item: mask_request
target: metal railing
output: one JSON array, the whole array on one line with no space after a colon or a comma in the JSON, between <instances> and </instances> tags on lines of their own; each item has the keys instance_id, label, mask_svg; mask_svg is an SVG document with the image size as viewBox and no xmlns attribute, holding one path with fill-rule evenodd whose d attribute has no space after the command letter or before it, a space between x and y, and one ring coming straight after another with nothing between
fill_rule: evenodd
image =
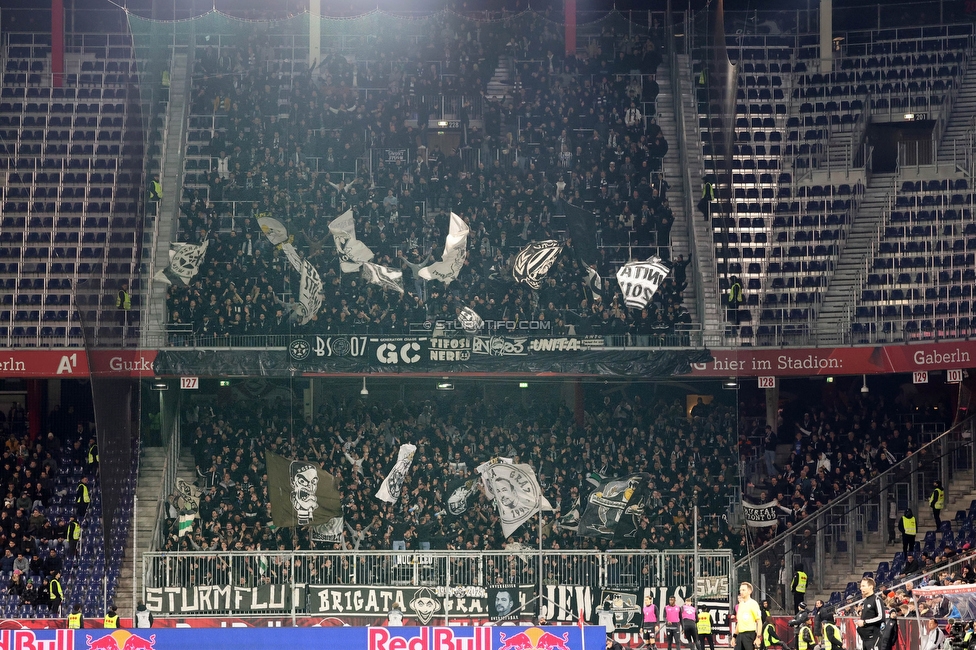
<instances>
[{"instance_id":1,"label":"metal railing","mask_svg":"<svg viewBox=\"0 0 976 650\"><path fill-rule=\"evenodd\" d=\"M449 593L451 588L483 588L500 584L537 586L541 590L546 585L600 589L672 588L698 586L697 593L709 592L727 598L732 580L733 558L731 550L607 551L557 551L522 548L517 551L283 551L161 553L151 552L143 554L143 597L201 585L253 588L262 585L287 585L299 590L311 586L351 585L405 587L427 587L436 593ZM274 610L267 607L250 610L246 602L227 612L236 615L266 615ZM301 605L282 602L276 614L302 614ZM210 611L196 615L214 615L222 612Z\"/></svg>"},{"instance_id":2,"label":"metal railing","mask_svg":"<svg viewBox=\"0 0 976 650\"><path fill-rule=\"evenodd\" d=\"M835 499L812 515L795 522L791 526L736 562L737 568L750 574L754 584L761 585L767 590L777 584L781 560L785 560L787 574L792 575L795 560L804 564L813 579L812 587L825 592L833 586L824 584L827 566L843 566L853 573L859 561L868 560L879 550L887 551L889 538L893 537L888 527L895 522L889 518L890 507L893 501L897 513L908 507L914 508L925 499L933 480L941 480L950 494L953 488L959 489L976 487L973 452L973 438L976 431L976 418L970 418L928 441L884 472L854 490ZM799 550L811 542L801 543L800 539L808 529L813 539L812 552Z\"/></svg>"}]
</instances>

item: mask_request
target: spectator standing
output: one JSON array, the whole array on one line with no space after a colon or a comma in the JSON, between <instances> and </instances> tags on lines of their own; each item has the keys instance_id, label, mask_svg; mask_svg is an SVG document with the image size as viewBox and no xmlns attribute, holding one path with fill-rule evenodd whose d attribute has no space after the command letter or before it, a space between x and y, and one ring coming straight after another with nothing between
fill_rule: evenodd
<instances>
[{"instance_id":1,"label":"spectator standing","mask_svg":"<svg viewBox=\"0 0 976 650\"><path fill-rule=\"evenodd\" d=\"M144 602L140 600L138 603L133 619L135 629L136 628L151 628L154 622L154 618L151 612L149 612L147 607Z\"/></svg>"},{"instance_id":2,"label":"spectator standing","mask_svg":"<svg viewBox=\"0 0 976 650\"><path fill-rule=\"evenodd\" d=\"M390 627L399 627L403 625L403 613L398 602L395 602L388 613L387 624Z\"/></svg>"}]
</instances>

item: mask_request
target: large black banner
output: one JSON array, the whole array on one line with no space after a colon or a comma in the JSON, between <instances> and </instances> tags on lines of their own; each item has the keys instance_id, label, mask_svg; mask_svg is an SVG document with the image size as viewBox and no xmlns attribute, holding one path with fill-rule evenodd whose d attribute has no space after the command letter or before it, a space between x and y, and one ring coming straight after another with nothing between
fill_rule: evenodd
<instances>
[{"instance_id":1,"label":"large black banner","mask_svg":"<svg viewBox=\"0 0 976 650\"><path fill-rule=\"evenodd\" d=\"M296 612L309 615L362 616L373 617L386 615L396 604L405 616L416 619L426 625L432 618L445 616L501 620L531 617L537 614L536 585L480 587L449 587L314 585L268 585L252 587L198 585L191 587L147 588L146 603L149 610L155 613L176 615L197 614L201 615L271 613L290 613L293 601Z\"/></svg>"},{"instance_id":2,"label":"large black banner","mask_svg":"<svg viewBox=\"0 0 976 650\"><path fill-rule=\"evenodd\" d=\"M710 352L699 349L610 349L597 348L595 340L582 337L560 337L540 338L511 336L429 337L334 336L328 337L310 336L292 340L287 349L196 349L176 348L160 350L152 367L157 375L290 377L296 374L450 372L558 373L576 375L666 377L690 373L692 363L703 363L711 360Z\"/></svg>"}]
</instances>

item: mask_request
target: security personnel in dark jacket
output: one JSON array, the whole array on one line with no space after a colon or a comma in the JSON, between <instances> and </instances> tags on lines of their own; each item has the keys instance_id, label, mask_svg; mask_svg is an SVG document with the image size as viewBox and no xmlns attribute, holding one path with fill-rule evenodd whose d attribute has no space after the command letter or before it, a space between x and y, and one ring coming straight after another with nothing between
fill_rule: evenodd
<instances>
[{"instance_id":1,"label":"security personnel in dark jacket","mask_svg":"<svg viewBox=\"0 0 976 650\"><path fill-rule=\"evenodd\" d=\"M824 650L843 650L839 627L835 624L833 615L828 615L823 617L822 635Z\"/></svg>"},{"instance_id":2,"label":"security personnel in dark jacket","mask_svg":"<svg viewBox=\"0 0 976 650\"><path fill-rule=\"evenodd\" d=\"M87 476L83 476L76 490L76 515L79 520L83 519L91 501L91 493L88 484L89 480Z\"/></svg>"},{"instance_id":3,"label":"security personnel in dark jacket","mask_svg":"<svg viewBox=\"0 0 976 650\"><path fill-rule=\"evenodd\" d=\"M77 553L77 548L80 541L81 533L81 526L75 517L72 516L70 519L66 529L66 539L67 539L69 555L74 557Z\"/></svg>"},{"instance_id":4,"label":"security personnel in dark jacket","mask_svg":"<svg viewBox=\"0 0 976 650\"><path fill-rule=\"evenodd\" d=\"M113 605L108 608L103 620L103 629L119 628L119 616L116 607Z\"/></svg>"},{"instance_id":5,"label":"security personnel in dark jacket","mask_svg":"<svg viewBox=\"0 0 976 650\"><path fill-rule=\"evenodd\" d=\"M63 589L60 581L61 573L57 572L51 579L48 585L49 605L50 611L53 616L59 615L61 606L63 599Z\"/></svg>"},{"instance_id":6,"label":"security personnel in dark jacket","mask_svg":"<svg viewBox=\"0 0 976 650\"><path fill-rule=\"evenodd\" d=\"M68 617L67 624L67 629L82 629L84 626L84 620L81 605L76 603Z\"/></svg>"},{"instance_id":7,"label":"security personnel in dark jacket","mask_svg":"<svg viewBox=\"0 0 976 650\"><path fill-rule=\"evenodd\" d=\"M98 447L96 438L92 437L89 441L89 445L87 455L87 465L88 473L92 475L97 474L99 459Z\"/></svg>"}]
</instances>

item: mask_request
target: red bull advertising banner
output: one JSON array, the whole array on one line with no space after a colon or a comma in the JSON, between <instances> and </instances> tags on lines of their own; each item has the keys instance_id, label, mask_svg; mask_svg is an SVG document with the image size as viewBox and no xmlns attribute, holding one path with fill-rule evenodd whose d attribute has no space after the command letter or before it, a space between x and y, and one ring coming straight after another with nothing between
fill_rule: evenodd
<instances>
[{"instance_id":1,"label":"red bull advertising banner","mask_svg":"<svg viewBox=\"0 0 976 650\"><path fill-rule=\"evenodd\" d=\"M531 626L455 627L290 627L179 629L171 628L127 630L9 629L0 630L0 650L185 650L189 648L206 648L210 650L263 650L270 647L322 647L349 650L604 650L606 637L603 629L596 626Z\"/></svg>"}]
</instances>

